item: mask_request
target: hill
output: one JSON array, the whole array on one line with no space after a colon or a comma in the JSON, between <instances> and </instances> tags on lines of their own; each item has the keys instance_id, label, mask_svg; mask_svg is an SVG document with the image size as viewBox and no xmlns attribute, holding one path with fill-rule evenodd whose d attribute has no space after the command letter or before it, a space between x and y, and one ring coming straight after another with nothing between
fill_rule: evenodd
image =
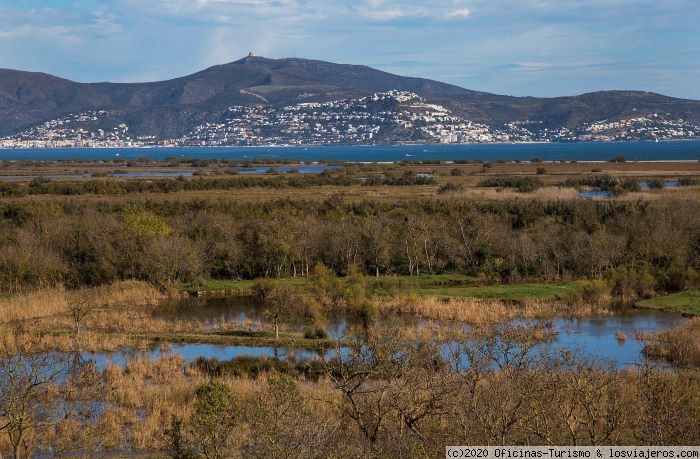
<instances>
[{"instance_id":1,"label":"hill","mask_svg":"<svg viewBox=\"0 0 700 459\"><path fill-rule=\"evenodd\" d=\"M187 142L209 126L240 122L232 115L262 116L271 123L278 123L255 141L266 143L273 137L280 142L320 143L353 143L409 141L630 140L649 138L697 138L700 132L700 101L678 99L652 93L632 91L605 91L569 97L545 98L503 96L474 91L431 80L398 76L365 66L347 65L297 58L277 59L249 56L237 61L212 67L188 76L160 82L124 84L110 83L79 83L40 73L0 70L0 136L7 136L3 145L17 141L57 142L90 139L141 142ZM389 93L412 94L393 99L382 97L382 104L374 104L370 111L397 110L392 116L374 117L366 128L375 132L372 136L350 141L344 136L303 137L320 124L324 132L353 127L354 112L333 113L342 123L337 128L322 116L313 117L303 108L318 104L340 103L357 111L363 98ZM302 125L288 140L284 109L298 106L309 126ZM436 112L442 121L428 127ZM220 128L214 138L220 141L223 135ZM234 137L236 131L229 131L226 141ZM256 129L252 120L247 128ZM477 132L488 132L479 138Z\"/></svg>"}]
</instances>

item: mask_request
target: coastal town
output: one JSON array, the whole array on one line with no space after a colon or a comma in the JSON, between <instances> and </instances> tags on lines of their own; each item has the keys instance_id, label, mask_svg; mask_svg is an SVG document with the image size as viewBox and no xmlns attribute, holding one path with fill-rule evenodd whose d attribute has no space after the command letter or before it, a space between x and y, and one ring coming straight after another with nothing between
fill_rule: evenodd
<instances>
[{"instance_id":1,"label":"coastal town","mask_svg":"<svg viewBox=\"0 0 700 459\"><path fill-rule=\"evenodd\" d=\"M41 124L0 139L0 148L131 148L165 146L264 146L414 144L460 144L483 143L623 141L646 140L652 141L694 139L700 138L700 127L685 120L658 113L617 120L603 120L574 127L549 127L543 120L516 120L500 126L491 126L458 117L444 106L429 102L415 93L395 90L364 97L344 99L322 103L304 102L277 108L266 104L230 106L218 119L200 124L182 137L162 138L142 133L135 133L116 111L96 110L67 115Z\"/></svg>"}]
</instances>

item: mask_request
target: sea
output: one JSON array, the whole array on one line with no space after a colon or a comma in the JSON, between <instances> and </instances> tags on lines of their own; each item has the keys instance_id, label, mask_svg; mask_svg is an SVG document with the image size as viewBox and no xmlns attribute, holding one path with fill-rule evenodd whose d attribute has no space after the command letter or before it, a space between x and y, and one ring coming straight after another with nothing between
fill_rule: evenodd
<instances>
[{"instance_id":1,"label":"sea","mask_svg":"<svg viewBox=\"0 0 700 459\"><path fill-rule=\"evenodd\" d=\"M489 161L505 160L510 161L529 161L535 159L546 161L607 161L622 156L629 161L700 161L700 141L665 141L659 142L561 143L476 144L442 145L370 146L248 147L186 147L164 148L111 148L89 149L72 148L50 149L0 149L0 160L101 160L149 158L155 160L163 160L169 157L240 160L268 158L273 159L288 159L306 162L324 161L377 162L474 160Z\"/></svg>"}]
</instances>

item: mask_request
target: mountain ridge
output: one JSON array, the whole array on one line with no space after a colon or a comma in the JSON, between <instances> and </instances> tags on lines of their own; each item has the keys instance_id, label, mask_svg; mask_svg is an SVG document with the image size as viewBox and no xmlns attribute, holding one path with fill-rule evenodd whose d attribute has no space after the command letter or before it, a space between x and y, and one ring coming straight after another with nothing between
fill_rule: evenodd
<instances>
[{"instance_id":1,"label":"mountain ridge","mask_svg":"<svg viewBox=\"0 0 700 459\"><path fill-rule=\"evenodd\" d=\"M366 97L376 93L403 91L413 93L429 102L445 107L453 115L468 121L488 125L499 129L511 123L529 123L541 130L550 129L580 129L593 123L662 115L667 118L700 125L700 101L670 97L657 93L629 90L597 91L579 95L548 98L509 96L476 91L429 79L400 76L362 65L341 64L300 58L271 59L251 55L235 61L210 67L189 75L162 81L139 83L81 83L40 72L27 72L0 68L0 136L9 136L70 114L99 110L107 110L128 126L134 135L168 139L181 137L202 124L215 122L225 116L230 107L266 105L273 110L300 103L321 103Z\"/></svg>"}]
</instances>

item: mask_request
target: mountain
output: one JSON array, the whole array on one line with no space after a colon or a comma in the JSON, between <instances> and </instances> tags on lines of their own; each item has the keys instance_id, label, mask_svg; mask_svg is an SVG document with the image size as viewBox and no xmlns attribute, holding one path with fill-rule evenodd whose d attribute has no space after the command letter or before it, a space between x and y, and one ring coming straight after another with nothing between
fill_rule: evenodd
<instances>
[{"instance_id":1,"label":"mountain","mask_svg":"<svg viewBox=\"0 0 700 459\"><path fill-rule=\"evenodd\" d=\"M124 84L110 83L79 83L40 73L0 70L0 135L38 140L65 136L65 126L84 126L79 137L103 135L107 132L129 132L118 138L159 140L190 138L203 126L232 123L232 107L244 107L265 110L271 123L284 118L274 114L288 106L330 103L336 101L357 101L375 94L402 93L415 95L424 104L440 106L450 118L449 130L458 124L470 123L510 135L521 131L529 133L509 140L538 140L555 138L561 140L587 140L586 133L605 134L608 140L621 140L643 128L642 136L657 138L664 130L658 126L670 126L665 130L683 133L682 139L700 136L700 101L678 99L652 93L633 91L605 91L569 97L545 98L503 96L474 91L427 79L404 77L363 66L338 64L297 58L269 59L250 55L235 62L216 66L188 76L160 82ZM416 112L397 125L408 132L397 134L393 124L379 126L371 141L445 141L444 132L433 138L407 131L421 129L426 112ZM391 109L412 111L411 106L394 101ZM373 123L379 120L397 120L400 116L371 118ZM328 122L319 117L313 125ZM286 136L274 134L284 143ZM353 130L351 122L342 125Z\"/></svg>"}]
</instances>

